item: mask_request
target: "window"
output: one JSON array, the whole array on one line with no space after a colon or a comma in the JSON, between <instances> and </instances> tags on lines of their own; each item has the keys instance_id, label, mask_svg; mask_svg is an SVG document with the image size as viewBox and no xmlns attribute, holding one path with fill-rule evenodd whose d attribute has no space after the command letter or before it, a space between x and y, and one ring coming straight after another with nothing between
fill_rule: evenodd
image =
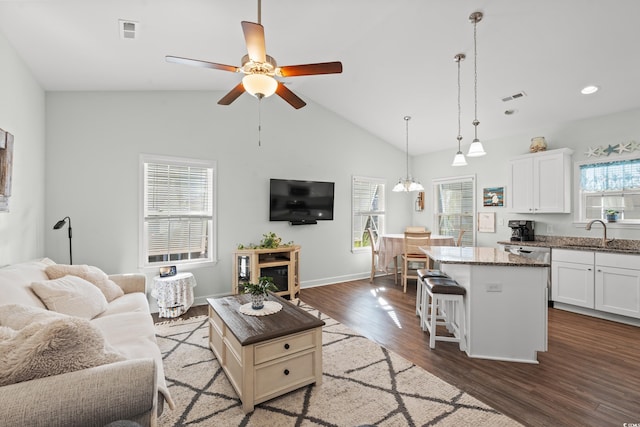
<instances>
[{"instance_id":1,"label":"window","mask_svg":"<svg viewBox=\"0 0 640 427\"><path fill-rule=\"evenodd\" d=\"M215 261L214 242L214 214L215 162L187 159L142 155L141 160L143 195L141 214L141 265L146 267L173 264L190 264Z\"/></svg>"},{"instance_id":2,"label":"window","mask_svg":"<svg viewBox=\"0 0 640 427\"><path fill-rule=\"evenodd\" d=\"M435 219L434 223L436 228L435 234L451 236L456 239L461 229L465 230L461 244L463 246L474 246L475 238L474 228L476 214L475 209L475 176L466 176L447 179L438 179L433 181L433 185L435 201L434 205L435 209Z\"/></svg>"},{"instance_id":3,"label":"window","mask_svg":"<svg viewBox=\"0 0 640 427\"><path fill-rule=\"evenodd\" d=\"M386 181L381 179L354 176L352 182L352 251L357 251L366 248L369 250L371 244L367 230L367 228L371 228L376 239L379 235L384 233L385 201L385 189Z\"/></svg>"},{"instance_id":4,"label":"window","mask_svg":"<svg viewBox=\"0 0 640 427\"><path fill-rule=\"evenodd\" d=\"M640 158L624 160L579 164L579 184L580 222L596 219L604 220L608 211L618 211L618 221L626 223L640 223Z\"/></svg>"}]
</instances>

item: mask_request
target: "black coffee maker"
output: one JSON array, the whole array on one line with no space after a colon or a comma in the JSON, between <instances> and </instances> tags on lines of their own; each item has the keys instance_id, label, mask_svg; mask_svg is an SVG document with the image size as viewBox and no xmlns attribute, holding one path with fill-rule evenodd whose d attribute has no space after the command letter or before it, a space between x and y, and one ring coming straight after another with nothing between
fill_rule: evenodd
<instances>
[{"instance_id":1,"label":"black coffee maker","mask_svg":"<svg viewBox=\"0 0 640 427\"><path fill-rule=\"evenodd\" d=\"M534 241L534 221L528 220L509 220L508 225L512 230L511 241Z\"/></svg>"}]
</instances>

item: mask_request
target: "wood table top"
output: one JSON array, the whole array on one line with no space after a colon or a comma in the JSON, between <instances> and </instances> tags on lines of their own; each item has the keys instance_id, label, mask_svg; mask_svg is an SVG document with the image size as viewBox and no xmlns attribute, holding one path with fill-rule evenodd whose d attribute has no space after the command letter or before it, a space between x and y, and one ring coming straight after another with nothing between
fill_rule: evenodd
<instances>
[{"instance_id":1,"label":"wood table top","mask_svg":"<svg viewBox=\"0 0 640 427\"><path fill-rule=\"evenodd\" d=\"M276 295L270 293L266 300L279 302L284 307L279 312L264 316L253 316L241 314L239 310L240 306L251 301L249 294L242 294L219 298L211 298L207 299L210 306L218 315L236 338L243 346L257 343L323 326L325 322Z\"/></svg>"}]
</instances>

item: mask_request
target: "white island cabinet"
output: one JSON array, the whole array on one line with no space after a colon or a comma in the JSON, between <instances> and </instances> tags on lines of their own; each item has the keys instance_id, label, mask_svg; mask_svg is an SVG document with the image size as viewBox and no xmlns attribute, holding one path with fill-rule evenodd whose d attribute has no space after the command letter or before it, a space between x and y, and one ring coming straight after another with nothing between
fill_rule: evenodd
<instances>
[{"instance_id":1,"label":"white island cabinet","mask_svg":"<svg viewBox=\"0 0 640 427\"><path fill-rule=\"evenodd\" d=\"M547 351L547 324L549 263L513 254L496 248L460 247L426 247L422 250L431 258L440 263L440 269L457 281L467 291L464 298L466 318L466 351L469 357L517 362L537 363L537 352Z\"/></svg>"}]
</instances>

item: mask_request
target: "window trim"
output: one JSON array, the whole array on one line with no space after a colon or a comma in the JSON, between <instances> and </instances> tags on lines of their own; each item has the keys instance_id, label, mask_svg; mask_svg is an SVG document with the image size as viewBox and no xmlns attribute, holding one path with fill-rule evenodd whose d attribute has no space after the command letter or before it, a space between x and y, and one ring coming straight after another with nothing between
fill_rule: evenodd
<instances>
[{"instance_id":1,"label":"window trim","mask_svg":"<svg viewBox=\"0 0 640 427\"><path fill-rule=\"evenodd\" d=\"M602 163L608 163L620 161L638 160L640 157L636 152L632 153L618 155L614 157L599 157L595 159L590 158L586 160L574 162L573 187L573 204L574 208L573 225L577 228L584 228L589 221L582 217L583 205L583 198L581 190L581 166ZM620 221L607 223L607 228L632 229L640 229L640 220L624 220Z\"/></svg>"},{"instance_id":2,"label":"window trim","mask_svg":"<svg viewBox=\"0 0 640 427\"><path fill-rule=\"evenodd\" d=\"M160 266L178 265L184 270L188 270L203 267L213 266L218 262L217 253L217 178L217 161L171 156L151 154L140 154L139 159L138 172L139 176L138 197L138 230L139 234L138 243L138 261L139 269L146 271L157 270ZM145 218L145 163L154 163L169 164L183 166L194 166L212 169L212 177L211 200L212 206L211 235L209 239L209 258L205 260L185 260L177 261L175 260L158 263L149 264L147 255L147 248Z\"/></svg>"},{"instance_id":3,"label":"window trim","mask_svg":"<svg viewBox=\"0 0 640 427\"><path fill-rule=\"evenodd\" d=\"M385 233L386 223L386 219L387 187L387 180L383 178L374 177L358 175L353 175L351 181L351 215L350 238L351 253L360 253L365 252L369 253L371 250L371 246L361 247L355 247L354 244L353 234L355 225L354 220L355 220L354 187L354 182L357 180L384 185L384 209L377 214L378 216L382 216L384 220L382 226L382 230L377 230L380 235Z\"/></svg>"},{"instance_id":4,"label":"window trim","mask_svg":"<svg viewBox=\"0 0 640 427\"><path fill-rule=\"evenodd\" d=\"M477 205L477 179L476 174L467 175L439 178L432 179L433 215L433 224L434 234L443 234L440 232L439 209L438 192L437 190L440 184L464 182L465 181L471 181L472 185L472 204L473 208L472 219L473 223L472 227L473 245L475 246L477 239L477 227L475 226L477 219L478 212ZM455 240L458 236L453 236Z\"/></svg>"}]
</instances>

